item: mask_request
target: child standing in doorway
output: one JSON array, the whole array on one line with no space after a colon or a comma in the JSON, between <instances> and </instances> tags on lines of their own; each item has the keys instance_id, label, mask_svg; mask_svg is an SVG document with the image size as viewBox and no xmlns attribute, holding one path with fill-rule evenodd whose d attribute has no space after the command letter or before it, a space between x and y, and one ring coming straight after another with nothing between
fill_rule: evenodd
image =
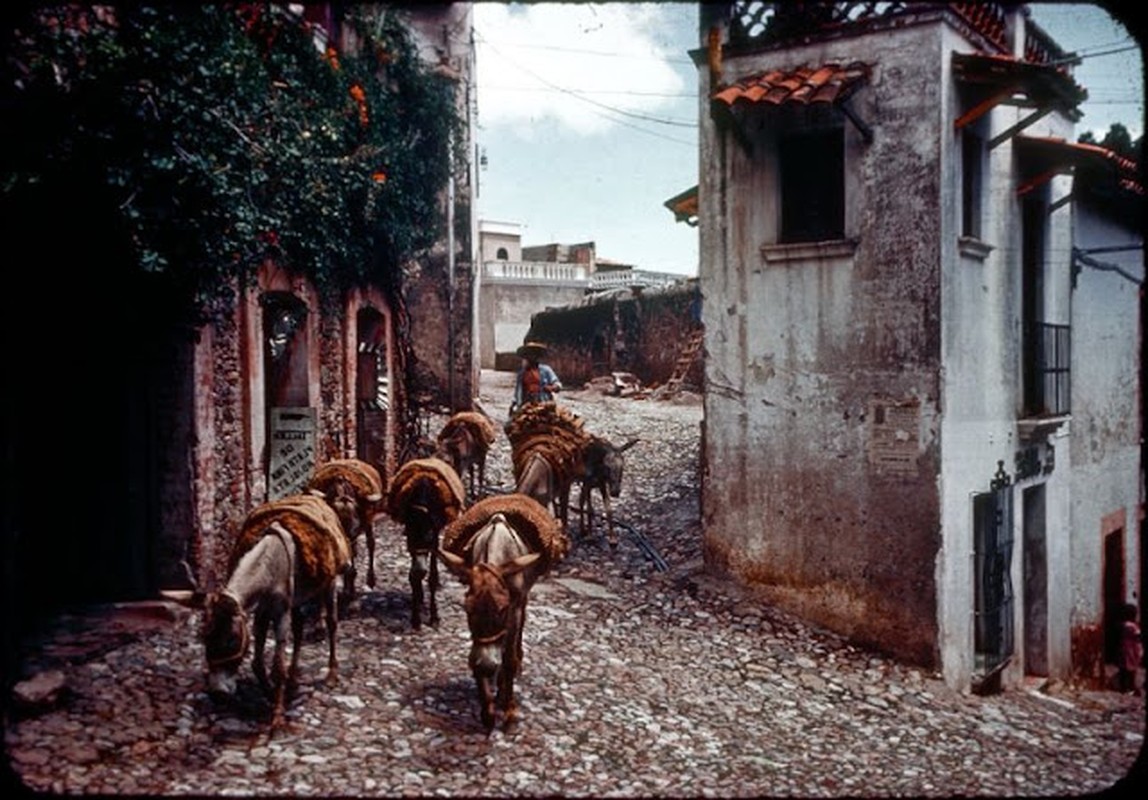
<instances>
[{"instance_id":1,"label":"child standing in doorway","mask_svg":"<svg viewBox=\"0 0 1148 800\"><path fill-rule=\"evenodd\" d=\"M1121 641L1119 671L1119 691L1124 692L1134 692L1139 696L1140 690L1137 686L1137 675L1143 660L1143 644L1140 626L1137 622L1138 613L1136 603L1125 603L1123 611L1123 619L1121 627Z\"/></svg>"}]
</instances>

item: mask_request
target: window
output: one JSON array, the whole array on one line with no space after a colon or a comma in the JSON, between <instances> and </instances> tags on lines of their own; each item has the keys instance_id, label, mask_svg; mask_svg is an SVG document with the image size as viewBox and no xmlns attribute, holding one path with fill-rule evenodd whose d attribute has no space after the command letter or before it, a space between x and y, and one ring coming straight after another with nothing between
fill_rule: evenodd
<instances>
[{"instance_id":1,"label":"window","mask_svg":"<svg viewBox=\"0 0 1148 800\"><path fill-rule=\"evenodd\" d=\"M962 130L961 175L962 182L961 209L961 234L966 237L981 239L981 203L983 180L983 164L984 142L978 134L969 128Z\"/></svg>"},{"instance_id":2,"label":"window","mask_svg":"<svg viewBox=\"0 0 1148 800\"><path fill-rule=\"evenodd\" d=\"M1022 334L1023 416L1028 417L1062 416L1070 413L1070 357L1071 331L1069 325L1049 324L1045 307L1046 279L1046 247L1048 204L1043 192L1033 192L1022 199Z\"/></svg>"},{"instance_id":3,"label":"window","mask_svg":"<svg viewBox=\"0 0 1148 800\"><path fill-rule=\"evenodd\" d=\"M778 153L780 165L781 205L780 243L794 243L844 239L844 132L842 126L790 134L780 138Z\"/></svg>"},{"instance_id":4,"label":"window","mask_svg":"<svg viewBox=\"0 0 1148 800\"><path fill-rule=\"evenodd\" d=\"M509 255L507 249L503 247L497 248L496 257L497 260L508 260Z\"/></svg>"}]
</instances>

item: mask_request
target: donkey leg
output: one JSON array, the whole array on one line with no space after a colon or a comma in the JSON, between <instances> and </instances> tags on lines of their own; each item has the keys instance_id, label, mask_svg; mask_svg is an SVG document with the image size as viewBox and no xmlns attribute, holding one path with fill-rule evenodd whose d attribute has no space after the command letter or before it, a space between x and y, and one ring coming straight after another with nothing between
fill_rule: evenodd
<instances>
[{"instance_id":1,"label":"donkey leg","mask_svg":"<svg viewBox=\"0 0 1148 800\"><path fill-rule=\"evenodd\" d=\"M363 529L363 533L366 539L368 556L367 573L367 585L373 589L376 585L375 562L375 552L376 542L374 529L369 518L364 514L361 525Z\"/></svg>"},{"instance_id":2,"label":"donkey leg","mask_svg":"<svg viewBox=\"0 0 1148 800\"><path fill-rule=\"evenodd\" d=\"M338 613L338 593L332 588L326 595L324 601L327 626L327 634L329 650L328 667L326 678L326 684L333 687L338 681L338 666L336 652L336 640Z\"/></svg>"},{"instance_id":3,"label":"donkey leg","mask_svg":"<svg viewBox=\"0 0 1148 800\"><path fill-rule=\"evenodd\" d=\"M286 620L282 618L276 623L276 640L273 658L274 684L274 693L271 726L271 733L283 726L285 721L286 697L293 688L296 660L293 655L298 652L302 636L301 625L296 628L293 616L291 626L293 638L293 651L291 671L288 670L284 652L288 626Z\"/></svg>"},{"instance_id":4,"label":"donkey leg","mask_svg":"<svg viewBox=\"0 0 1148 800\"><path fill-rule=\"evenodd\" d=\"M503 729L507 732L513 731L517 726L519 719L518 705L514 693L514 682L520 671L522 660L522 632L525 619L525 609L522 610L522 618L517 628L509 638L504 656L506 663L500 675L500 682L499 693L500 705L504 710L504 718Z\"/></svg>"},{"instance_id":5,"label":"donkey leg","mask_svg":"<svg viewBox=\"0 0 1148 800\"><path fill-rule=\"evenodd\" d=\"M265 614L256 614L253 634L255 638L254 644L253 663L252 661L253 670L259 685L264 692L270 693L271 689L268 678L265 662L265 647L267 634L270 626L270 620Z\"/></svg>"},{"instance_id":6,"label":"donkey leg","mask_svg":"<svg viewBox=\"0 0 1148 800\"><path fill-rule=\"evenodd\" d=\"M418 555L411 554L411 564L408 575L411 591L411 626L417 630L421 628L421 612L424 598L423 593L423 580L426 572L422 569Z\"/></svg>"},{"instance_id":7,"label":"donkey leg","mask_svg":"<svg viewBox=\"0 0 1148 800\"><path fill-rule=\"evenodd\" d=\"M587 485L584 481L580 483L579 502L579 533L582 538L587 537L587 504L588 494ZM592 514L592 497L590 497L590 511Z\"/></svg>"},{"instance_id":8,"label":"donkey leg","mask_svg":"<svg viewBox=\"0 0 1148 800\"><path fill-rule=\"evenodd\" d=\"M437 562L437 558L432 552L430 559L428 583L429 593L429 621L431 625L437 627L439 623L439 617L436 598L439 587L439 580Z\"/></svg>"},{"instance_id":9,"label":"donkey leg","mask_svg":"<svg viewBox=\"0 0 1148 800\"><path fill-rule=\"evenodd\" d=\"M602 486L601 494L603 499L604 513L606 518L608 543L611 548L616 548L618 544L617 535L613 524L612 513L609 497L609 493L606 486Z\"/></svg>"},{"instance_id":10,"label":"donkey leg","mask_svg":"<svg viewBox=\"0 0 1148 800\"><path fill-rule=\"evenodd\" d=\"M287 681L289 693L294 693L298 685L298 670L301 654L301 648L303 640L304 618L300 609L292 608L290 612L292 643L292 652Z\"/></svg>"}]
</instances>

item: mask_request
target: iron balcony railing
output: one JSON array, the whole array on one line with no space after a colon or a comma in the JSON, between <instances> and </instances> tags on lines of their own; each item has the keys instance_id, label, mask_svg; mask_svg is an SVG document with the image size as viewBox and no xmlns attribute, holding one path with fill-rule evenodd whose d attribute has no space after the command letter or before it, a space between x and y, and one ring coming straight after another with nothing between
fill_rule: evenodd
<instances>
[{"instance_id":1,"label":"iron balcony railing","mask_svg":"<svg viewBox=\"0 0 1148 800\"><path fill-rule=\"evenodd\" d=\"M1030 417L1064 416L1070 413L1070 359L1071 331L1070 326L1037 322L1032 322L1026 328L1024 346L1024 363L1025 371L1024 402L1025 416Z\"/></svg>"}]
</instances>

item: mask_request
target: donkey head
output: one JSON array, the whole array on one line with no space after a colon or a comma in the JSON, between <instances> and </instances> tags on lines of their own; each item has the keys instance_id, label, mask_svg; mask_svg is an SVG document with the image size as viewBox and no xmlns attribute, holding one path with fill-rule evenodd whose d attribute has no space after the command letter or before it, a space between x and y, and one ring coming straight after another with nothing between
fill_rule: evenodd
<instances>
[{"instance_id":1,"label":"donkey head","mask_svg":"<svg viewBox=\"0 0 1148 800\"><path fill-rule=\"evenodd\" d=\"M460 425L448 434L439 438L436 448L436 456L451 465L454 470L461 475L467 471L478 455L478 443L470 429Z\"/></svg>"},{"instance_id":2,"label":"donkey head","mask_svg":"<svg viewBox=\"0 0 1148 800\"><path fill-rule=\"evenodd\" d=\"M237 598L229 592L213 588L214 582L209 579L206 588L201 588L185 558L181 564L192 589L162 590L160 596L202 613L201 634L208 670L208 691L214 694L232 695L235 691L238 671L247 652L251 638L246 617Z\"/></svg>"},{"instance_id":3,"label":"donkey head","mask_svg":"<svg viewBox=\"0 0 1148 800\"><path fill-rule=\"evenodd\" d=\"M637 437L616 448L607 440L597 437L587 447L585 457L587 476L592 484L605 486L611 497L619 498L624 470L624 452L639 442Z\"/></svg>"},{"instance_id":4,"label":"donkey head","mask_svg":"<svg viewBox=\"0 0 1148 800\"><path fill-rule=\"evenodd\" d=\"M324 494L327 502L335 512L341 523L346 536L350 539L360 533L359 526L361 511L361 500L350 482L342 477L334 480L327 486Z\"/></svg>"},{"instance_id":5,"label":"donkey head","mask_svg":"<svg viewBox=\"0 0 1148 800\"><path fill-rule=\"evenodd\" d=\"M202 635L208 669L208 690L214 694L232 695L235 691L238 671L250 644L250 635L246 617L237 599L229 592L210 593L205 599Z\"/></svg>"},{"instance_id":6,"label":"donkey head","mask_svg":"<svg viewBox=\"0 0 1148 800\"><path fill-rule=\"evenodd\" d=\"M477 685L481 704L481 718L488 730L494 725L494 703L499 675L507 647L513 644L507 641L514 610L514 600L506 579L528 567L540 558L539 552L526 554L499 565L482 562L474 566L468 566L463 558L441 549L437 552L444 564L465 583L467 589L464 604L472 640L468 661Z\"/></svg>"}]
</instances>

